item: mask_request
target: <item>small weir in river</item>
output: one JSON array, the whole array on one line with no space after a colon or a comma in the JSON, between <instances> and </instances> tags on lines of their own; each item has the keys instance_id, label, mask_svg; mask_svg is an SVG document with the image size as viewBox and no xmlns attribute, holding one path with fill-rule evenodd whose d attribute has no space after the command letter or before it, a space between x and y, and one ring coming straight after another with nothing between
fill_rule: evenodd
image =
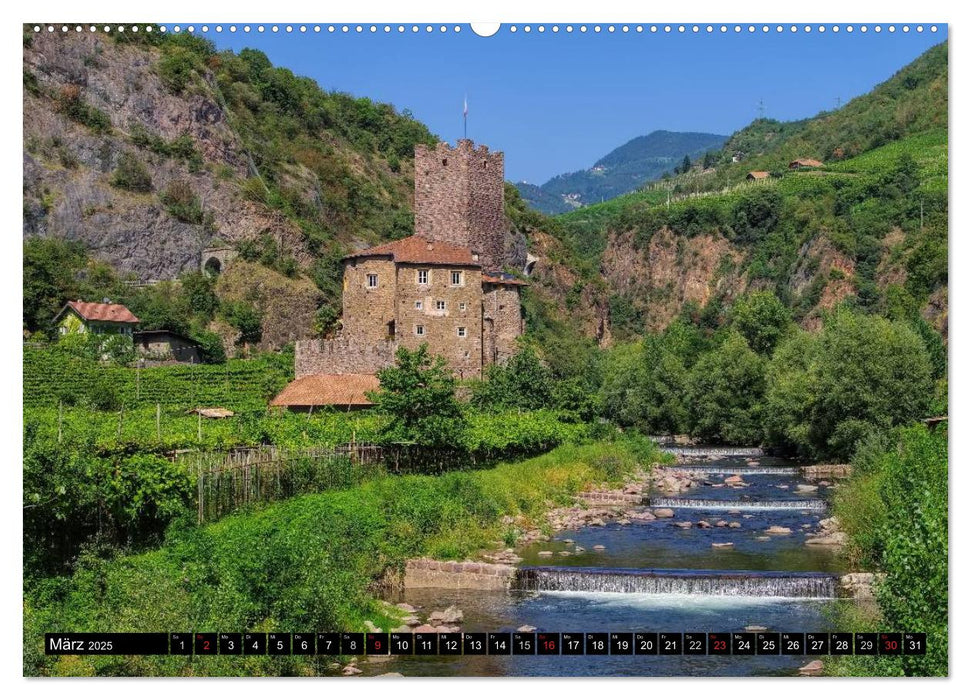
<instances>
[{"instance_id":1,"label":"small weir in river","mask_svg":"<svg viewBox=\"0 0 971 700\"><path fill-rule=\"evenodd\" d=\"M675 472L712 475L765 475L794 476L800 474L800 469L796 467L780 467L768 466L738 467L721 464L702 465L688 464L674 467L656 467L657 472Z\"/></svg>"},{"instance_id":2,"label":"small weir in river","mask_svg":"<svg viewBox=\"0 0 971 700\"><path fill-rule=\"evenodd\" d=\"M659 497L650 499L650 506L655 508L696 509L715 511L730 510L748 511L757 510L784 510L807 511L818 511L827 509L827 503L820 499L790 500L773 500L753 501L709 499L674 498Z\"/></svg>"},{"instance_id":3,"label":"small weir in river","mask_svg":"<svg viewBox=\"0 0 971 700\"><path fill-rule=\"evenodd\" d=\"M832 574L808 572L690 570L686 569L639 569L549 566L551 567L523 567L518 570L513 588L526 591L551 592L632 593L666 595L735 596L814 599L829 599L835 597L836 577Z\"/></svg>"}]
</instances>

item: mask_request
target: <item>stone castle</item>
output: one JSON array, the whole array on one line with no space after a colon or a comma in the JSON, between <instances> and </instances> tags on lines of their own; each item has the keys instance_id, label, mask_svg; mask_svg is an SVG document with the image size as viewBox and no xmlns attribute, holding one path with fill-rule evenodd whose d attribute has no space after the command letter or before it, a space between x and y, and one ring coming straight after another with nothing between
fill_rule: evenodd
<instances>
[{"instance_id":1,"label":"stone castle","mask_svg":"<svg viewBox=\"0 0 971 700\"><path fill-rule=\"evenodd\" d=\"M344 258L342 331L336 338L301 341L296 344L295 384L308 377L329 377L318 383L323 394L341 383L337 375L371 375L394 362L394 354L398 347L414 349L426 343L431 354L442 356L460 378L479 377L488 365L502 362L516 352L516 339L524 332L519 291L524 283L503 272L506 239L503 154L463 139L453 148L443 142L434 147L417 146L415 153L415 234L407 238L352 253ZM279 405L307 405L275 401Z\"/></svg>"}]
</instances>

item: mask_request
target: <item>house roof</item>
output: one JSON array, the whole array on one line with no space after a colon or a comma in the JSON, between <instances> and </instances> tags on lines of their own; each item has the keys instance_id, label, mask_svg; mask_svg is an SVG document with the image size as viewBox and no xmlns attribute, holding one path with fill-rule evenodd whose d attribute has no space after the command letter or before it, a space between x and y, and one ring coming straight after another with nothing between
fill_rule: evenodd
<instances>
[{"instance_id":1,"label":"house roof","mask_svg":"<svg viewBox=\"0 0 971 700\"><path fill-rule=\"evenodd\" d=\"M364 393L371 391L377 391L380 387L379 379L374 375L364 374L316 374L300 377L289 384L270 402L270 406L322 406L326 405L345 406L367 406L373 404Z\"/></svg>"},{"instance_id":2,"label":"house roof","mask_svg":"<svg viewBox=\"0 0 971 700\"><path fill-rule=\"evenodd\" d=\"M126 306L118 304L77 301L68 302L58 315L59 318L69 307L86 321L108 322L126 324L138 324L139 320Z\"/></svg>"},{"instance_id":3,"label":"house roof","mask_svg":"<svg viewBox=\"0 0 971 700\"><path fill-rule=\"evenodd\" d=\"M820 167L824 164L822 162L814 159L806 158L800 158L794 160L790 162L790 167Z\"/></svg>"},{"instance_id":4,"label":"house roof","mask_svg":"<svg viewBox=\"0 0 971 700\"><path fill-rule=\"evenodd\" d=\"M409 237L356 252L346 256L345 259L388 256L396 262L403 263L434 264L479 267L478 256L469 249L461 246L439 241L433 241L414 235Z\"/></svg>"},{"instance_id":5,"label":"house roof","mask_svg":"<svg viewBox=\"0 0 971 700\"><path fill-rule=\"evenodd\" d=\"M482 283L487 283L505 285L528 286L528 283L511 276L496 276L483 274L482 279Z\"/></svg>"},{"instance_id":6,"label":"house roof","mask_svg":"<svg viewBox=\"0 0 971 700\"><path fill-rule=\"evenodd\" d=\"M764 179L769 177L770 173L767 171L752 171L748 173L748 177L752 179Z\"/></svg>"}]
</instances>

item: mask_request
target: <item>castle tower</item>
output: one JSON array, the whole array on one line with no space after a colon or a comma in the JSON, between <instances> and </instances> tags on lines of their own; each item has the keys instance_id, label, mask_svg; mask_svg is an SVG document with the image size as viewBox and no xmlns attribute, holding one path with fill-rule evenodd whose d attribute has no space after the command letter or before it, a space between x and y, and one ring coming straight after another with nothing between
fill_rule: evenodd
<instances>
[{"instance_id":1,"label":"castle tower","mask_svg":"<svg viewBox=\"0 0 971 700\"><path fill-rule=\"evenodd\" d=\"M490 152L487 146L475 147L471 140L461 139L454 149L444 142L432 147L417 145L415 152L415 234L429 240L447 242L467 248L478 254L484 271L500 271L503 265L505 250L504 183L504 158L502 152Z\"/></svg>"}]
</instances>

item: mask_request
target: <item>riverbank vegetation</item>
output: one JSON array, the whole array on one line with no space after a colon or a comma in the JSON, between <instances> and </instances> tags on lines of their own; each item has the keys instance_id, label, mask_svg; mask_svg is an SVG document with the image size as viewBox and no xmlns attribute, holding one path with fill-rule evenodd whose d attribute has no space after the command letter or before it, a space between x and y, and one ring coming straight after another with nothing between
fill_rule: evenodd
<instances>
[{"instance_id":1,"label":"riverbank vegetation","mask_svg":"<svg viewBox=\"0 0 971 700\"><path fill-rule=\"evenodd\" d=\"M850 537L849 555L858 568L883 572L887 578L877 586L878 614L862 618L858 611L841 613L845 627L861 630L926 632L926 655L863 657L833 657L825 668L830 675L880 676L895 675L937 676L948 674L948 501L947 428L942 425L932 432L920 425L895 430L881 437L871 438L859 449L853 461L854 474L838 493L834 511Z\"/></svg>"},{"instance_id":2,"label":"riverbank vegetation","mask_svg":"<svg viewBox=\"0 0 971 700\"><path fill-rule=\"evenodd\" d=\"M219 657L188 659L173 657L46 657L42 652L43 632L69 630L155 631L159 629L243 629L255 631L361 629L366 618L385 628L392 622L368 588L385 569L399 567L406 558L422 555L460 559L481 549L500 546L511 534L501 517L523 515L538 524L547 508L570 503L572 495L592 483L619 484L626 474L659 458L651 442L627 436L583 445L563 445L539 457L475 471L454 472L440 476L386 476L347 490L302 496L200 527L187 520L175 520L168 528L160 547L140 553L105 558L93 545L80 558L73 574L32 581L25 589L25 673L29 675L267 675L321 673L326 659L292 657L226 660Z\"/></svg>"}]
</instances>

